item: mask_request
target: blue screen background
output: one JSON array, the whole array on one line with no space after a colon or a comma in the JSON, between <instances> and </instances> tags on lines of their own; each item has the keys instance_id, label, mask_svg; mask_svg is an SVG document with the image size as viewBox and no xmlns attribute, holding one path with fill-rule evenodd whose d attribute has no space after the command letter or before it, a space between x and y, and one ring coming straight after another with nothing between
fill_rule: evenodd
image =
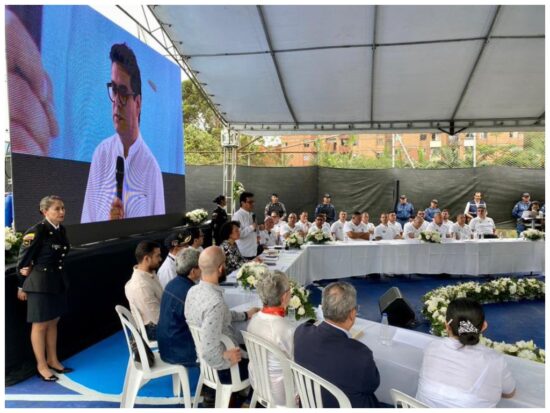
<instances>
[{"instance_id":1,"label":"blue screen background","mask_svg":"<svg viewBox=\"0 0 550 413\"><path fill-rule=\"evenodd\" d=\"M43 11L41 49L44 68L51 78L53 86L55 112L60 131L59 136L52 141L50 157L91 163L94 150L101 141L115 133L112 121L112 104L107 93L106 83L110 81L111 65L109 54L112 44L125 42L134 52L141 72L142 92L142 106L140 128L142 137L156 158L162 172L185 175L184 159L181 80L179 67L129 33L87 6L44 6Z\"/></svg>"}]
</instances>

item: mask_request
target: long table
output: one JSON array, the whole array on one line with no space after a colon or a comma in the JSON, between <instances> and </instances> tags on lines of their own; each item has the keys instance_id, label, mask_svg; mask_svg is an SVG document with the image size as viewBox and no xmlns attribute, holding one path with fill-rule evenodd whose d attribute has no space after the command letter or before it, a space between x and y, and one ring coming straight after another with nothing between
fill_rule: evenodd
<instances>
[{"instance_id":1,"label":"long table","mask_svg":"<svg viewBox=\"0 0 550 413\"><path fill-rule=\"evenodd\" d=\"M382 345L379 341L380 328L381 324L367 320L357 318L353 329L362 330L362 335L357 338L372 350L376 364L379 370L381 380L380 385L375 394L379 400L385 403L392 404L390 389L394 388L414 397L416 393L424 348L433 340L441 340L442 338L406 329L390 326L390 333L392 337L392 346ZM516 395L510 399L502 399L496 407L507 408L545 407L545 370L543 364L520 358L504 355L507 363L516 381ZM231 307L236 311L245 311L252 306L258 305L257 297L254 293L240 299L250 301ZM240 293L236 288L227 298L234 303ZM242 322L235 326L238 331L246 329L246 323Z\"/></svg>"},{"instance_id":2,"label":"long table","mask_svg":"<svg viewBox=\"0 0 550 413\"><path fill-rule=\"evenodd\" d=\"M335 242L328 245L306 245L299 250L281 251L279 259L273 268L280 269L303 285L307 285L317 280L349 277L373 273L386 274L445 274L478 276L492 274L543 272L545 263L544 248L545 242L514 239L493 239L485 240L452 241L439 244L429 243L422 243L418 240Z\"/></svg>"}]
</instances>

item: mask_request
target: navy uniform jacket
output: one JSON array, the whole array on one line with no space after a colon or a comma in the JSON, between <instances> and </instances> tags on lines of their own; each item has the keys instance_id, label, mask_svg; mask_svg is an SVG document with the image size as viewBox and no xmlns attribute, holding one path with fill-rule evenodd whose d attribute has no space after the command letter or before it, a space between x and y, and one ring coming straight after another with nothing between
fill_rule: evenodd
<instances>
[{"instance_id":1,"label":"navy uniform jacket","mask_svg":"<svg viewBox=\"0 0 550 413\"><path fill-rule=\"evenodd\" d=\"M23 242L20 248L17 268L17 272L19 279L19 286L26 292L53 293L62 293L67 287L67 282L64 269L65 264L64 261L70 249L70 244L64 227L60 225L57 231L46 219L30 228L26 231L23 237ZM31 273L26 277L21 275L19 271L22 268L32 266Z\"/></svg>"},{"instance_id":2,"label":"navy uniform jacket","mask_svg":"<svg viewBox=\"0 0 550 413\"><path fill-rule=\"evenodd\" d=\"M400 223L403 222L409 222L409 218L414 218L415 214L413 203L407 202L403 204L399 202L396 207L396 216Z\"/></svg>"},{"instance_id":3,"label":"navy uniform jacket","mask_svg":"<svg viewBox=\"0 0 550 413\"><path fill-rule=\"evenodd\" d=\"M379 373L374 361L372 352L365 344L350 338L342 331L324 322L317 326L308 321L297 328L294 335L294 359L297 363L320 376L335 385L346 394L354 408L378 407L378 402L374 393L380 383ZM336 399L331 395L323 391L323 408L330 408L338 407Z\"/></svg>"},{"instance_id":4,"label":"navy uniform jacket","mask_svg":"<svg viewBox=\"0 0 550 413\"><path fill-rule=\"evenodd\" d=\"M336 220L336 212L335 207L331 204L318 204L315 210L315 217L320 213L325 213L326 215L326 221L331 224Z\"/></svg>"},{"instance_id":5,"label":"navy uniform jacket","mask_svg":"<svg viewBox=\"0 0 550 413\"><path fill-rule=\"evenodd\" d=\"M439 208L438 207L434 208L429 207L424 210L425 214L424 219L426 220L424 221L432 222L433 220L434 215L438 212L441 212Z\"/></svg>"},{"instance_id":6,"label":"navy uniform jacket","mask_svg":"<svg viewBox=\"0 0 550 413\"><path fill-rule=\"evenodd\" d=\"M221 228L228 220L228 216L226 210L219 206L212 212L212 222L211 222L214 240L216 241L216 245L220 245L222 241L220 231L221 233Z\"/></svg>"}]
</instances>

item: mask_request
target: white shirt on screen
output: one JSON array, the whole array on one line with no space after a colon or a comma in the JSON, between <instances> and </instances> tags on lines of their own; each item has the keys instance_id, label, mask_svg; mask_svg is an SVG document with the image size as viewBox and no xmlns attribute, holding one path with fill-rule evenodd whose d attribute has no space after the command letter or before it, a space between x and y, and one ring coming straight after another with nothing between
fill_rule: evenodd
<instances>
[{"instance_id":1,"label":"white shirt on screen","mask_svg":"<svg viewBox=\"0 0 550 413\"><path fill-rule=\"evenodd\" d=\"M124 218L140 217L165 214L165 204L162 174L155 158L139 133L136 140L129 148L128 155L124 160L124 174L122 198L124 209ZM117 194L116 179L116 165L118 156L124 158L124 148L117 133L101 142L94 151L90 168L84 202L81 219L81 223L104 221L109 220L112 203Z\"/></svg>"},{"instance_id":2,"label":"white shirt on screen","mask_svg":"<svg viewBox=\"0 0 550 413\"><path fill-rule=\"evenodd\" d=\"M254 222L252 215L254 214L241 208L232 215L232 220L240 222L240 239L236 241L238 247L240 252L243 257L257 257L257 232L252 226Z\"/></svg>"},{"instance_id":3,"label":"white shirt on screen","mask_svg":"<svg viewBox=\"0 0 550 413\"><path fill-rule=\"evenodd\" d=\"M393 223L388 221L388 226L392 227L398 234L401 234L403 231L403 229L400 223L396 221Z\"/></svg>"},{"instance_id":4,"label":"white shirt on screen","mask_svg":"<svg viewBox=\"0 0 550 413\"><path fill-rule=\"evenodd\" d=\"M291 228L289 224L285 223L281 228L280 236L280 240L282 244L288 235L289 236L299 231L301 231L300 227L298 227L297 222L294 227L295 228Z\"/></svg>"},{"instance_id":5,"label":"white shirt on screen","mask_svg":"<svg viewBox=\"0 0 550 413\"><path fill-rule=\"evenodd\" d=\"M274 230L273 229L269 231L265 230L259 231L259 236L260 240L259 243L260 245L269 246L273 246L278 245L278 238Z\"/></svg>"},{"instance_id":6,"label":"white shirt on screen","mask_svg":"<svg viewBox=\"0 0 550 413\"><path fill-rule=\"evenodd\" d=\"M515 381L508 367L504 356L481 344L464 346L455 338L434 339L425 350L422 364L419 374L418 388L416 398L430 407L451 408L488 408L495 407L500 400L502 394L511 394L515 388Z\"/></svg>"},{"instance_id":7,"label":"white shirt on screen","mask_svg":"<svg viewBox=\"0 0 550 413\"><path fill-rule=\"evenodd\" d=\"M305 234L307 234L312 225L313 224L308 221L306 222L298 221L295 226Z\"/></svg>"},{"instance_id":8,"label":"white shirt on screen","mask_svg":"<svg viewBox=\"0 0 550 413\"><path fill-rule=\"evenodd\" d=\"M324 233L330 237L331 237L331 235L330 224L326 223L324 223L321 229L323 233ZM315 232L319 230L316 224L314 223L313 223L310 228L308 232L308 234L314 233Z\"/></svg>"}]
</instances>

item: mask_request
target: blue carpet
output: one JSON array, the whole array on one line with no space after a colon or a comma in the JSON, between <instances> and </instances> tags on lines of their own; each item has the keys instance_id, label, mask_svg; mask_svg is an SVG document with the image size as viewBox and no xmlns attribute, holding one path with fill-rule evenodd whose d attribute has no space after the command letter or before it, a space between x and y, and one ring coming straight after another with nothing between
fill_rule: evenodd
<instances>
[{"instance_id":1,"label":"blue carpet","mask_svg":"<svg viewBox=\"0 0 550 413\"><path fill-rule=\"evenodd\" d=\"M46 382L36 376L28 379L15 385L10 386L5 388L5 393L10 395L17 394L58 394L62 395L73 394L79 394L58 384L54 382Z\"/></svg>"},{"instance_id":2,"label":"blue carpet","mask_svg":"<svg viewBox=\"0 0 550 413\"><path fill-rule=\"evenodd\" d=\"M448 278L416 275L411 277L383 277L379 279L371 278L346 278L357 290L358 302L360 306L359 317L374 321L380 321L380 313L378 303L379 298L390 288L394 286L398 287L415 312L418 324L414 326L413 330L429 333L430 324L423 318L421 312L422 308L421 297L429 291L439 287L468 281L487 282L488 278L475 277L467 278ZM545 349L545 301L525 301L497 304L483 305L489 327L485 334L489 339L510 342L533 339L537 346ZM316 288L309 286L312 302L317 306L321 301L321 292ZM333 280L323 280L318 283L324 287Z\"/></svg>"},{"instance_id":3,"label":"blue carpet","mask_svg":"<svg viewBox=\"0 0 550 413\"><path fill-rule=\"evenodd\" d=\"M73 402L61 401L57 402L51 401L42 401L38 402L34 401L5 401L5 408L25 408L29 409L36 408L103 408L120 409L120 403L109 402L91 401ZM142 405L136 404L133 408L153 408L157 409L162 408L183 408L183 405Z\"/></svg>"},{"instance_id":4,"label":"blue carpet","mask_svg":"<svg viewBox=\"0 0 550 413\"><path fill-rule=\"evenodd\" d=\"M77 354L63 363L70 366L76 370L66 376L72 380L84 386L102 393L119 395L122 391L129 354L124 334L122 330L117 333ZM138 396L159 397L172 397L172 380L170 376L152 380L139 390ZM198 381L199 372L198 368L189 369L191 394L193 395Z\"/></svg>"}]
</instances>

